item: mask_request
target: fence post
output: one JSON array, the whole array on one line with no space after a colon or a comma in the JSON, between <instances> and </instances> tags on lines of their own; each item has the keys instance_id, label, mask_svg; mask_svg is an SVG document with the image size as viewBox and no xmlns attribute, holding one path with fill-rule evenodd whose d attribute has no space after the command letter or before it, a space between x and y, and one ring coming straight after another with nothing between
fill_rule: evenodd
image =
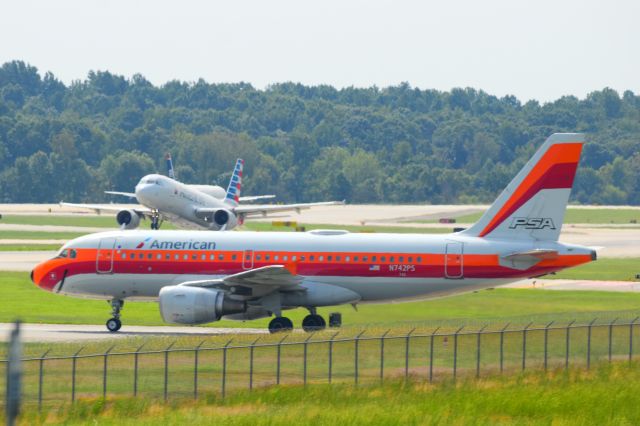
<instances>
[{"instance_id":1,"label":"fence post","mask_svg":"<svg viewBox=\"0 0 640 426\"><path fill-rule=\"evenodd\" d=\"M310 334L307 339L303 342L303 385L306 386L307 382L307 361L308 345L308 341L313 337L313 333L310 333Z\"/></svg>"},{"instance_id":2,"label":"fence post","mask_svg":"<svg viewBox=\"0 0 640 426\"><path fill-rule=\"evenodd\" d=\"M72 382L71 397L71 401L74 402L75 401L76 381L76 370L77 360L79 353L86 347L84 346L74 353L72 360Z\"/></svg>"},{"instance_id":3,"label":"fence post","mask_svg":"<svg viewBox=\"0 0 640 426\"><path fill-rule=\"evenodd\" d=\"M548 365L548 334L549 328L554 322L555 321L551 321L545 326L544 333L544 370L547 371Z\"/></svg>"},{"instance_id":4,"label":"fence post","mask_svg":"<svg viewBox=\"0 0 640 426\"><path fill-rule=\"evenodd\" d=\"M332 383L332 373L333 351L333 341L335 337L340 333L336 331L336 333L332 335L329 341L328 358L328 383Z\"/></svg>"},{"instance_id":5,"label":"fence post","mask_svg":"<svg viewBox=\"0 0 640 426\"><path fill-rule=\"evenodd\" d=\"M570 342L570 330L572 325L575 321L576 320L572 320L566 327L566 343L565 364L565 369L567 369L569 365Z\"/></svg>"},{"instance_id":6,"label":"fence post","mask_svg":"<svg viewBox=\"0 0 640 426\"><path fill-rule=\"evenodd\" d=\"M632 361L633 351L633 326L635 322L640 318L638 317L634 318L629 325L629 353L628 358L630 363Z\"/></svg>"},{"instance_id":7,"label":"fence post","mask_svg":"<svg viewBox=\"0 0 640 426\"><path fill-rule=\"evenodd\" d=\"M226 378L227 356L227 352L229 344L232 342L233 338L232 338L224 345L223 350L223 357L222 374L221 393L221 397L224 398L226 393Z\"/></svg>"},{"instance_id":8,"label":"fence post","mask_svg":"<svg viewBox=\"0 0 640 426\"><path fill-rule=\"evenodd\" d=\"M51 351L51 349L47 349L41 356L39 360L39 368L38 401L38 409L40 412L42 408L43 386L44 363L44 359L47 354Z\"/></svg>"},{"instance_id":9,"label":"fence post","mask_svg":"<svg viewBox=\"0 0 640 426\"><path fill-rule=\"evenodd\" d=\"M249 382L249 390L253 390L253 381L254 359L254 354L255 344L262 338L260 337L259 337L251 343L250 350L250 361Z\"/></svg>"},{"instance_id":10,"label":"fence post","mask_svg":"<svg viewBox=\"0 0 640 426\"><path fill-rule=\"evenodd\" d=\"M415 330L415 328L411 329L405 338L405 380L409 379L408 378L409 364L409 359L410 339L411 335Z\"/></svg>"},{"instance_id":11,"label":"fence post","mask_svg":"<svg viewBox=\"0 0 640 426\"><path fill-rule=\"evenodd\" d=\"M457 375L457 359L458 339L458 335L460 331L465 327L461 326L454 334L454 342L453 363L453 378L455 379Z\"/></svg>"},{"instance_id":12,"label":"fence post","mask_svg":"<svg viewBox=\"0 0 640 426\"><path fill-rule=\"evenodd\" d=\"M488 325L484 325L481 329L478 330L477 335L477 340L476 361L476 378L479 378L480 372L481 347L481 336L483 331L487 326Z\"/></svg>"},{"instance_id":13,"label":"fence post","mask_svg":"<svg viewBox=\"0 0 640 426\"><path fill-rule=\"evenodd\" d=\"M381 384L383 382L384 372L384 354L385 338L387 334L388 334L390 330L387 330L381 335L380 340L380 380Z\"/></svg>"},{"instance_id":14,"label":"fence post","mask_svg":"<svg viewBox=\"0 0 640 426\"><path fill-rule=\"evenodd\" d=\"M592 327L597 318L595 318L589 323L588 327L587 346L587 369L590 369L591 353L591 341Z\"/></svg>"},{"instance_id":15,"label":"fence post","mask_svg":"<svg viewBox=\"0 0 640 426\"><path fill-rule=\"evenodd\" d=\"M361 336L366 331L361 331L356 337L354 341L355 350L354 353L354 379L356 387L358 385L359 373L359 367L358 363L359 355L358 357L359 349L359 340Z\"/></svg>"},{"instance_id":16,"label":"fence post","mask_svg":"<svg viewBox=\"0 0 640 426\"><path fill-rule=\"evenodd\" d=\"M107 370L108 358L109 354L111 351L115 346L116 345L113 345L104 353L103 358L104 356L103 363L103 399L106 399L107 385Z\"/></svg>"},{"instance_id":17,"label":"fence post","mask_svg":"<svg viewBox=\"0 0 640 426\"><path fill-rule=\"evenodd\" d=\"M146 343L144 343L139 347L138 347L134 354L134 387L133 392L134 396L137 396L138 386L138 363L139 353L143 347Z\"/></svg>"},{"instance_id":18,"label":"fence post","mask_svg":"<svg viewBox=\"0 0 640 426\"><path fill-rule=\"evenodd\" d=\"M500 369L501 374L503 371L504 351L504 334L507 328L509 327L510 323L507 323L500 331L500 357L499 361Z\"/></svg>"},{"instance_id":19,"label":"fence post","mask_svg":"<svg viewBox=\"0 0 640 426\"><path fill-rule=\"evenodd\" d=\"M194 352L194 399L198 399L198 373L199 355L199 351L204 342L205 341L202 341L195 347Z\"/></svg>"},{"instance_id":20,"label":"fence post","mask_svg":"<svg viewBox=\"0 0 640 426\"><path fill-rule=\"evenodd\" d=\"M439 326L431 333L430 340L430 349L429 370L429 382L432 382L433 376L433 372L434 350L434 337L437 332L440 328L440 326Z\"/></svg>"},{"instance_id":21,"label":"fence post","mask_svg":"<svg viewBox=\"0 0 640 426\"><path fill-rule=\"evenodd\" d=\"M169 350L173 347L176 342L174 340L164 351L164 400L167 401L168 397L168 358Z\"/></svg>"},{"instance_id":22,"label":"fence post","mask_svg":"<svg viewBox=\"0 0 640 426\"><path fill-rule=\"evenodd\" d=\"M276 384L279 385L280 383L281 363L281 346L283 342L288 336L288 334L287 334L278 342L277 347L277 357L276 378Z\"/></svg>"},{"instance_id":23,"label":"fence post","mask_svg":"<svg viewBox=\"0 0 640 426\"><path fill-rule=\"evenodd\" d=\"M522 352L522 370L524 371L526 367L526 355L527 337L527 333L528 329L533 323L534 322L530 322L523 330Z\"/></svg>"},{"instance_id":24,"label":"fence post","mask_svg":"<svg viewBox=\"0 0 640 426\"><path fill-rule=\"evenodd\" d=\"M619 319L615 318L609 325L608 330L609 331L608 336L608 361L611 362L612 360L612 332L614 323Z\"/></svg>"}]
</instances>

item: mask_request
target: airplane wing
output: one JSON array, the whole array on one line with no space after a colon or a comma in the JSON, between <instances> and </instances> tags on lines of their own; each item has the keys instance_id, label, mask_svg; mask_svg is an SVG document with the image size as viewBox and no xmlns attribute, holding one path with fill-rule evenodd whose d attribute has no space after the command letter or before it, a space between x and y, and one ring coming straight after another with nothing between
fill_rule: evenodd
<instances>
[{"instance_id":1,"label":"airplane wing","mask_svg":"<svg viewBox=\"0 0 640 426\"><path fill-rule=\"evenodd\" d=\"M141 216L149 217L152 213L151 209L141 206L132 207L127 205L109 204L85 204L67 203L62 201L58 204L62 206L87 209L96 211L99 215L103 211L108 212L112 212L116 213L120 211L129 209L133 210Z\"/></svg>"},{"instance_id":2,"label":"airplane wing","mask_svg":"<svg viewBox=\"0 0 640 426\"><path fill-rule=\"evenodd\" d=\"M328 202L304 203L295 204L273 205L241 205L233 209L236 214L241 214L246 216L259 215L265 216L269 213L287 211L294 211L298 212L301 210L310 208L315 206L334 205L342 205L346 203L343 201L332 201Z\"/></svg>"},{"instance_id":3,"label":"airplane wing","mask_svg":"<svg viewBox=\"0 0 640 426\"><path fill-rule=\"evenodd\" d=\"M276 195L259 195L257 196L245 196L239 197L239 201L242 202L249 202L258 200L263 199L271 199L276 197Z\"/></svg>"},{"instance_id":4,"label":"airplane wing","mask_svg":"<svg viewBox=\"0 0 640 426\"><path fill-rule=\"evenodd\" d=\"M293 287L299 285L303 279L302 277L293 273L283 265L271 265L245 271L218 279L192 281L184 282L178 285L198 287L211 288L233 287L237 286L253 288L265 288L272 290L283 287Z\"/></svg>"},{"instance_id":5,"label":"airplane wing","mask_svg":"<svg viewBox=\"0 0 640 426\"><path fill-rule=\"evenodd\" d=\"M124 192L114 191L103 191L107 194L116 195L120 195L133 198L137 198L136 197L135 193Z\"/></svg>"}]
</instances>

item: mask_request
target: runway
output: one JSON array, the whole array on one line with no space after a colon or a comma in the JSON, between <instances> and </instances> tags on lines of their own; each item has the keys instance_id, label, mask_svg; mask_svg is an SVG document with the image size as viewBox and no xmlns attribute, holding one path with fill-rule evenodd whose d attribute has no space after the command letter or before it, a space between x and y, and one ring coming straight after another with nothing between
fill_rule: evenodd
<instances>
[{"instance_id":1,"label":"runway","mask_svg":"<svg viewBox=\"0 0 640 426\"><path fill-rule=\"evenodd\" d=\"M21 324L22 340L26 342L70 342L129 338L133 337L184 336L212 336L232 334L267 334L268 330L261 328L217 328L198 326L191 327L149 326L130 326L125 324L119 332L114 333L107 331L104 325L75 325L53 324ZM14 325L10 323L0 323L0 341L6 342Z\"/></svg>"}]
</instances>

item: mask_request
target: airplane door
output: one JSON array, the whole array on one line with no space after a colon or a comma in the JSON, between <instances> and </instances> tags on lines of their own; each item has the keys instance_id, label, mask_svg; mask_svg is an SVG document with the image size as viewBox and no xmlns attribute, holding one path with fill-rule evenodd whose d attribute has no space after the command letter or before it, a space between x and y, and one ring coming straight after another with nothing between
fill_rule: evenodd
<instances>
[{"instance_id":1,"label":"airplane door","mask_svg":"<svg viewBox=\"0 0 640 426\"><path fill-rule=\"evenodd\" d=\"M114 249L116 242L116 237L109 237L107 238L102 238L99 242L97 254L96 259L96 272L100 274L111 273L113 272L113 263Z\"/></svg>"},{"instance_id":2,"label":"airplane door","mask_svg":"<svg viewBox=\"0 0 640 426\"><path fill-rule=\"evenodd\" d=\"M254 251L252 250L245 250L243 254L243 260L242 265L245 270L254 268L253 267L254 259Z\"/></svg>"},{"instance_id":3,"label":"airplane door","mask_svg":"<svg viewBox=\"0 0 640 426\"><path fill-rule=\"evenodd\" d=\"M456 279L463 278L463 243L457 242L446 242L445 263L445 278Z\"/></svg>"}]
</instances>

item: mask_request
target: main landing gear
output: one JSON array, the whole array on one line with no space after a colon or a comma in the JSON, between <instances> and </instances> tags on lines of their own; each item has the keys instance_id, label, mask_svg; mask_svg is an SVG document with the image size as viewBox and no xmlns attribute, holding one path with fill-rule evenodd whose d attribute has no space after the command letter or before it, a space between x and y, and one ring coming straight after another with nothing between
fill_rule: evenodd
<instances>
[{"instance_id":1,"label":"main landing gear","mask_svg":"<svg viewBox=\"0 0 640 426\"><path fill-rule=\"evenodd\" d=\"M106 323L107 329L111 332L117 332L121 328L122 324L120 318L120 312L124 305L124 301L119 299L114 299L110 302L112 309L112 313L113 317L109 319Z\"/></svg>"},{"instance_id":2,"label":"main landing gear","mask_svg":"<svg viewBox=\"0 0 640 426\"><path fill-rule=\"evenodd\" d=\"M324 330L326 328L327 324L324 318L320 315L318 315L315 308L309 308L310 314L305 317L302 322L302 327L305 332L312 332ZM293 322L288 318L280 316L272 319L268 326L270 333L283 332L289 332L293 330ZM330 320L330 327L341 327L341 315L338 313L332 313L329 318Z\"/></svg>"}]
</instances>

